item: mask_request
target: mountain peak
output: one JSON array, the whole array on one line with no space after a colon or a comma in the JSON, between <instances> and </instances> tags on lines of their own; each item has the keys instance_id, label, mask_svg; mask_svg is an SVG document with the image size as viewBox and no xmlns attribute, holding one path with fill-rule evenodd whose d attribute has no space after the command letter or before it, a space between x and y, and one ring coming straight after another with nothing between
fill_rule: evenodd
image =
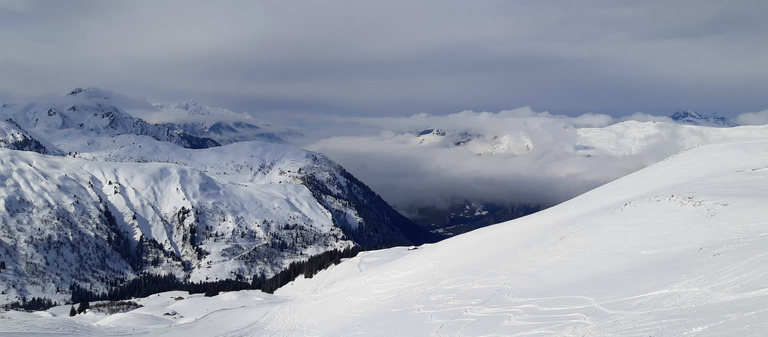
<instances>
[{"instance_id":1,"label":"mountain peak","mask_svg":"<svg viewBox=\"0 0 768 337\"><path fill-rule=\"evenodd\" d=\"M678 111L671 115L671 118L675 120L679 120L687 118L696 118L698 119L705 118L703 115L691 109L679 109Z\"/></svg>"},{"instance_id":2,"label":"mountain peak","mask_svg":"<svg viewBox=\"0 0 768 337\"><path fill-rule=\"evenodd\" d=\"M85 91L85 89L78 87L71 91L68 95L70 96L74 96L79 94Z\"/></svg>"},{"instance_id":3,"label":"mountain peak","mask_svg":"<svg viewBox=\"0 0 768 337\"><path fill-rule=\"evenodd\" d=\"M79 87L72 90L67 96L72 96L88 98L94 98L109 99L112 95L110 92L100 89L93 87L83 89Z\"/></svg>"},{"instance_id":4,"label":"mountain peak","mask_svg":"<svg viewBox=\"0 0 768 337\"><path fill-rule=\"evenodd\" d=\"M194 100L184 100L186 101L171 103L158 103L152 104L159 110L180 110L190 116L224 116L235 115L237 114L227 109L210 107L202 104Z\"/></svg>"},{"instance_id":5,"label":"mountain peak","mask_svg":"<svg viewBox=\"0 0 768 337\"><path fill-rule=\"evenodd\" d=\"M703 126L730 127L738 125L729 118L715 114L702 114L690 109L680 109L669 117L678 123L685 124Z\"/></svg>"},{"instance_id":6,"label":"mountain peak","mask_svg":"<svg viewBox=\"0 0 768 337\"><path fill-rule=\"evenodd\" d=\"M183 110L187 111L191 115L211 115L210 111L209 111L201 104L196 101L192 100L188 100L178 103L176 103L174 107Z\"/></svg>"},{"instance_id":7,"label":"mountain peak","mask_svg":"<svg viewBox=\"0 0 768 337\"><path fill-rule=\"evenodd\" d=\"M447 131L442 129L436 128L429 128L431 129L426 129L421 131L418 135L421 136L429 135L442 136L446 136L447 132Z\"/></svg>"}]
</instances>

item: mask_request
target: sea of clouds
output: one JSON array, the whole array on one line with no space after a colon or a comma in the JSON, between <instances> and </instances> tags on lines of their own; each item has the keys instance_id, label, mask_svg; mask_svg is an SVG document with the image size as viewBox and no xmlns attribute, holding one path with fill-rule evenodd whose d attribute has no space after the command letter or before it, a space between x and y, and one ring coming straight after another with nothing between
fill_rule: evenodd
<instances>
[{"instance_id":1,"label":"sea of clouds","mask_svg":"<svg viewBox=\"0 0 768 337\"><path fill-rule=\"evenodd\" d=\"M327 155L365 182L397 208L406 212L422 206L446 206L452 202L464 200L512 204L554 205L659 161L687 148L711 142L710 136L700 128L675 124L669 118L639 113L622 118L601 114L585 114L577 116L556 115L524 107L500 112L484 112L466 111L445 115L418 114L406 117L362 118L336 118L334 132L343 133L341 129L353 130L343 135L316 137L305 147ZM740 115L737 120L743 124L768 124L768 111ZM446 138L419 135L433 129L446 131ZM348 135L356 129L367 130L365 134Z\"/></svg>"}]
</instances>

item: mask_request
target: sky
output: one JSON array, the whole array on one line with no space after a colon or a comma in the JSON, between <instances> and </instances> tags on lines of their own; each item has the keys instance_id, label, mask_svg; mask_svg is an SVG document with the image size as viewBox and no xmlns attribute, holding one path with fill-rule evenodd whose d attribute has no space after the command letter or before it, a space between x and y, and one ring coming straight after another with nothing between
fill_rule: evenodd
<instances>
[{"instance_id":1,"label":"sky","mask_svg":"<svg viewBox=\"0 0 768 337\"><path fill-rule=\"evenodd\" d=\"M444 115L465 111L499 111L523 107L572 116L591 113L619 116L635 113L668 114L682 108L730 116L768 110L768 19L768 2L747 0L725 2L712 0L646 1L585 0L581 1L455 1L449 0L395 1L54 1L0 0L0 101L65 93L76 87L99 87L155 102L194 99L206 104L254 114L332 114L344 116L395 117L424 113Z\"/></svg>"}]
</instances>

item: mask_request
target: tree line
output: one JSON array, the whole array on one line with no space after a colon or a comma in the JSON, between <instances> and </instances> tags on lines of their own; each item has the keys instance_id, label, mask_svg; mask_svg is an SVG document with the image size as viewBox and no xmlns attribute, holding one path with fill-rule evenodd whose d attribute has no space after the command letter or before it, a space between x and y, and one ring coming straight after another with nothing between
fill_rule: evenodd
<instances>
[{"instance_id":1,"label":"tree line","mask_svg":"<svg viewBox=\"0 0 768 337\"><path fill-rule=\"evenodd\" d=\"M71 303L79 303L104 300L117 301L145 297L157 293L169 291L186 291L191 294L202 293L206 296L215 296L221 292L245 290L261 290L267 293L271 293L302 275L306 278L310 278L322 270L340 263L342 259L354 257L363 250L357 246L342 250L331 250L310 257L306 260L292 262L289 266L268 279L264 274L254 275L250 281L228 279L224 280L200 282L192 282L180 280L171 274L163 275L144 273L122 284L113 286L107 292L95 292L74 283L70 286L71 295Z\"/></svg>"},{"instance_id":2,"label":"tree line","mask_svg":"<svg viewBox=\"0 0 768 337\"><path fill-rule=\"evenodd\" d=\"M71 298L69 304L80 304L75 312L80 313L90 307L88 302L101 301L121 301L133 298L146 297L153 294L169 291L186 291L191 294L202 293L206 296L215 296L221 292L245 290L261 290L266 293L273 293L278 289L302 275L306 278L310 278L319 272L333 265L339 264L342 259L355 257L362 250L359 246L341 250L335 249L311 256L307 260L292 262L289 266L268 279L264 274L254 275L250 282L240 279L232 279L202 282L191 282L177 279L173 274L162 275L143 273L129 281L115 280L109 283L109 290L102 292L96 292L77 283L70 284ZM8 310L18 310L31 311L44 310L59 304L48 299L35 297L29 300L24 299L2 306Z\"/></svg>"}]
</instances>

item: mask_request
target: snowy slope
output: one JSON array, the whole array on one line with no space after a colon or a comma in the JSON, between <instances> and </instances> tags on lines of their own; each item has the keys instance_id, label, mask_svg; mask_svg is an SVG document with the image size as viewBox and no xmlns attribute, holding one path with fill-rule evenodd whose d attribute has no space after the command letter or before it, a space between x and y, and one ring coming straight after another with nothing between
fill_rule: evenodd
<instances>
[{"instance_id":1,"label":"snowy slope","mask_svg":"<svg viewBox=\"0 0 768 337\"><path fill-rule=\"evenodd\" d=\"M5 148L14 150L31 151L46 154L58 154L53 151L51 151L39 141L30 136L23 128L11 120L4 121L0 121L0 148Z\"/></svg>"},{"instance_id":2,"label":"snowy slope","mask_svg":"<svg viewBox=\"0 0 768 337\"><path fill-rule=\"evenodd\" d=\"M67 334L121 334L131 331L141 334L175 336L190 334L243 336L264 335L293 336L385 335L420 336L436 335L445 336L763 336L768 330L768 267L768 211L764 206L768 200L768 141L710 145L690 150L589 192L570 201L525 218L485 228L413 250L402 248L364 253L310 279L300 279L278 291L276 296L247 292L224 294L209 299L189 297L178 301L169 300L179 294L164 294L140 300L148 306L116 317L92 314L72 319L62 317L66 307L39 314L3 313L0 332L24 336L57 329Z\"/></svg>"},{"instance_id":3,"label":"snowy slope","mask_svg":"<svg viewBox=\"0 0 768 337\"><path fill-rule=\"evenodd\" d=\"M577 144L575 145L576 153L582 156L621 157L645 156L659 160L680 151L704 145L738 141L761 140L768 139L768 126L764 125L756 126L742 126L726 128L708 127L657 122L626 121L600 128L578 128Z\"/></svg>"}]
</instances>

